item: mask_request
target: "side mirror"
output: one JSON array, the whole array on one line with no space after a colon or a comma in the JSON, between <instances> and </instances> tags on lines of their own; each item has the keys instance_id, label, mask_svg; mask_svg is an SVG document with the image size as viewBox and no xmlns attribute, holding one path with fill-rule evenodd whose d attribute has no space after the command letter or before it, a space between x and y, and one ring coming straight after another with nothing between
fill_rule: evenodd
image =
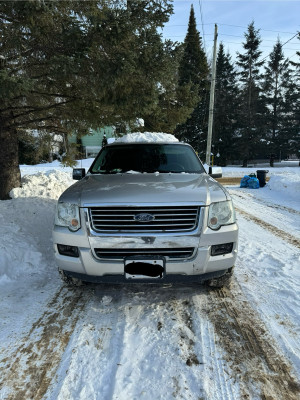
<instances>
[{"instance_id":1,"label":"side mirror","mask_svg":"<svg viewBox=\"0 0 300 400\"><path fill-rule=\"evenodd\" d=\"M86 173L85 175L85 169L83 168L74 168L73 171L73 180L80 180L85 177Z\"/></svg>"},{"instance_id":2,"label":"side mirror","mask_svg":"<svg viewBox=\"0 0 300 400\"><path fill-rule=\"evenodd\" d=\"M208 172L211 177L214 178L221 178L222 176L222 168L220 167L215 167L209 166L209 172Z\"/></svg>"}]
</instances>

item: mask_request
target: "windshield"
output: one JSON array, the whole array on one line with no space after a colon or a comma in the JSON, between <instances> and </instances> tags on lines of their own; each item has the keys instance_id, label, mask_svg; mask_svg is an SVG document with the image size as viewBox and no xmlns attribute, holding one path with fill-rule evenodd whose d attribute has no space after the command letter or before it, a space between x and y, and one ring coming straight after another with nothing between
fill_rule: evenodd
<instances>
[{"instance_id":1,"label":"windshield","mask_svg":"<svg viewBox=\"0 0 300 400\"><path fill-rule=\"evenodd\" d=\"M115 145L104 147L96 158L90 169L90 173L103 174L108 174L132 172L147 173L155 173L153 172L167 173L171 172L176 173L204 173L205 171L202 165L194 151L191 147L183 144L148 144L137 144Z\"/></svg>"}]
</instances>

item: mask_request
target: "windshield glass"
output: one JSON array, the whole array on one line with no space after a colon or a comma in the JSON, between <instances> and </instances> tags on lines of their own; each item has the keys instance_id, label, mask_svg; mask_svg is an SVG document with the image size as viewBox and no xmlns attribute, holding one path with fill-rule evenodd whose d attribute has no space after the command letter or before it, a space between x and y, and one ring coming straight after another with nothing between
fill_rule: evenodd
<instances>
[{"instance_id":1,"label":"windshield glass","mask_svg":"<svg viewBox=\"0 0 300 400\"><path fill-rule=\"evenodd\" d=\"M174 173L204 173L205 171L202 165L194 151L191 147L183 144L137 144L115 145L104 147L99 154L90 168L90 173L105 174L124 173L129 172L152 173L156 172L165 173L173 172Z\"/></svg>"}]
</instances>

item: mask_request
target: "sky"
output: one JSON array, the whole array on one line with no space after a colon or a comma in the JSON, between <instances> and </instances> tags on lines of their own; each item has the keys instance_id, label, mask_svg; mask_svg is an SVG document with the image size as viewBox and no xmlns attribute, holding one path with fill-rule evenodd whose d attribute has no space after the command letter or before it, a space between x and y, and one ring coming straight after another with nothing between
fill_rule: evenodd
<instances>
[{"instance_id":1,"label":"sky","mask_svg":"<svg viewBox=\"0 0 300 400\"><path fill-rule=\"evenodd\" d=\"M217 24L218 30L218 44L222 41L225 47L225 52L229 51L233 61L236 59L236 52L244 52L242 44L245 40L244 34L247 30L248 25L253 21L256 29L260 29L262 58L266 57L272 50L279 36L282 44L288 41L283 47L284 55L295 62L299 59L295 52L300 50L300 41L297 36L290 40L296 33L300 31L300 0L224 0L174 0L174 13L164 28L163 34L164 38L168 38L178 42L183 42L187 31L190 9L193 3L198 30L203 40L203 45L209 60L212 56L214 32L214 25Z\"/></svg>"}]
</instances>

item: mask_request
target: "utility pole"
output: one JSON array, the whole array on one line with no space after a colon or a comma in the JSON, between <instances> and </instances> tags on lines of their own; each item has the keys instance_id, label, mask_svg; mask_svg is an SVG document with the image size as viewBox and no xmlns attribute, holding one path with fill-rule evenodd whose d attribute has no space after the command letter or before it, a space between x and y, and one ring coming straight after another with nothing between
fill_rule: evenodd
<instances>
[{"instance_id":1,"label":"utility pole","mask_svg":"<svg viewBox=\"0 0 300 400\"><path fill-rule=\"evenodd\" d=\"M206 165L210 165L211 148L212 134L213 119L214 107L215 84L216 78L216 64L217 42L217 37L218 35L217 30L217 26L215 23L214 40L213 56L212 71L212 75L210 93L209 113L208 128L207 144L206 155Z\"/></svg>"}]
</instances>

